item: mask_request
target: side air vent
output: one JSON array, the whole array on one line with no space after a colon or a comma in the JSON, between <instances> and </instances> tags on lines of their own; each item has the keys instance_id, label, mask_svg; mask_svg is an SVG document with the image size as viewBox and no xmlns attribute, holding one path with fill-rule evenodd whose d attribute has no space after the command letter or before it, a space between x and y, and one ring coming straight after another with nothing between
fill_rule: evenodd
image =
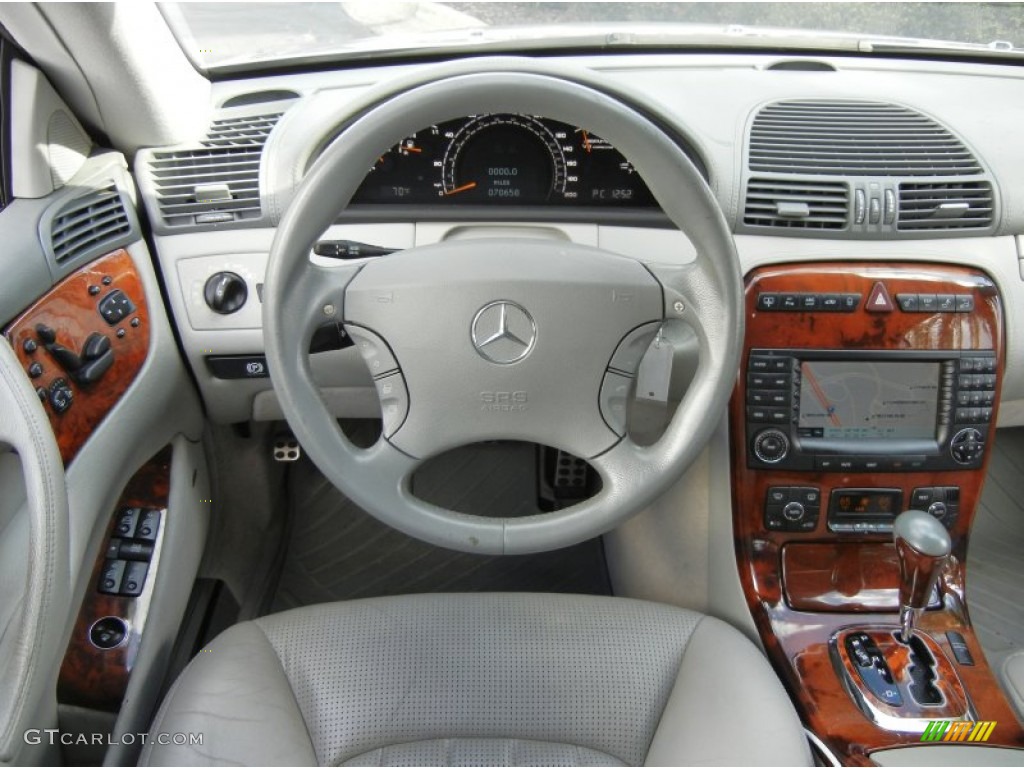
<instances>
[{"instance_id":1,"label":"side air vent","mask_svg":"<svg viewBox=\"0 0 1024 768\"><path fill-rule=\"evenodd\" d=\"M799 229L811 229L828 230L845 228L848 222L849 194L847 185L841 182L787 181L760 179L750 179L747 188L744 221L747 226Z\"/></svg>"},{"instance_id":2,"label":"side air vent","mask_svg":"<svg viewBox=\"0 0 1024 768\"><path fill-rule=\"evenodd\" d=\"M52 220L50 229L52 253L58 265L92 254L99 255L126 244L133 238L133 226L120 194L114 184L75 199L62 208Z\"/></svg>"},{"instance_id":3,"label":"side air vent","mask_svg":"<svg viewBox=\"0 0 1024 768\"><path fill-rule=\"evenodd\" d=\"M899 188L899 204L898 227L899 231L919 231L985 229L993 225L994 199L991 185L987 182L922 183L904 181Z\"/></svg>"},{"instance_id":4,"label":"side air vent","mask_svg":"<svg viewBox=\"0 0 1024 768\"><path fill-rule=\"evenodd\" d=\"M915 110L895 104L865 101L805 100L772 103L759 111L753 122L750 138L749 166L751 171L817 175L880 176L951 176L980 174L982 170L976 158L947 128Z\"/></svg>"},{"instance_id":5,"label":"side air vent","mask_svg":"<svg viewBox=\"0 0 1024 768\"><path fill-rule=\"evenodd\" d=\"M171 227L199 224L212 224L260 219L261 215L259 184L260 165L264 144L282 113L215 120L199 148L154 152L149 165L158 207L165 224Z\"/></svg>"}]
</instances>

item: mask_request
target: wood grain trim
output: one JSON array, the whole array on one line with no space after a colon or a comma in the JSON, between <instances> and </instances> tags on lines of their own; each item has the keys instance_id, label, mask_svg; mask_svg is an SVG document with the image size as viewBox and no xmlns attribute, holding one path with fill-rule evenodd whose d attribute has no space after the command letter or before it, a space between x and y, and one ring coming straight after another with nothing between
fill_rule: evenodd
<instances>
[{"instance_id":1,"label":"wood grain trim","mask_svg":"<svg viewBox=\"0 0 1024 768\"><path fill-rule=\"evenodd\" d=\"M833 666L828 640L845 627L896 626L896 614L795 611L785 600L785 591L815 592L815 586L783 583L782 553L787 544L801 542L879 545L890 540L885 534L836 535L827 531L827 500L832 489L871 487L900 488L906 500L914 487L943 485L961 487L959 516L952 530L954 555L942 578L943 609L925 612L920 624L949 659L954 658L945 635L947 629L962 633L975 661L974 666L955 665L980 720L998 720L988 745L1024 747L1024 731L1002 693L971 627L964 601L965 560L969 532L986 470L927 473L849 473L805 472L747 468L745 424L745 376L740 376L730 406L731 453L735 546L741 583L756 625L771 660L809 727L848 765L868 765L873 750L919 743L920 734L888 731L873 725L855 705ZM766 267L749 274L746 284L746 334L742 363L744 372L752 348L884 350L949 349L996 351L999 371L1003 370L1002 306L994 283L982 272L968 268L911 263L886 265L830 262ZM816 530L805 533L769 531L764 527L763 511L768 486L817 486L824 502ZM894 300L897 293L970 293L976 301L973 314L937 313L866 313L862 306L877 281L883 281ZM759 292L861 293L861 308L855 313L758 312L755 300Z\"/></svg>"},{"instance_id":2,"label":"wood grain trim","mask_svg":"<svg viewBox=\"0 0 1024 768\"><path fill-rule=\"evenodd\" d=\"M899 608L898 589L899 568L895 549L892 544L872 543L820 543L792 542L782 548L782 569L785 598L788 605L797 611L854 612L897 612Z\"/></svg>"},{"instance_id":3,"label":"wood grain trim","mask_svg":"<svg viewBox=\"0 0 1024 768\"><path fill-rule=\"evenodd\" d=\"M127 507L157 508L163 510L161 528L165 529L169 523L167 509L170 487L171 447L166 447L145 464L131 479L123 492L107 526L101 547L88 582L84 599L63 660L59 676L57 694L60 703L114 712L120 709L140 645L144 628L145 612L140 610L142 601L148 599L155 581L157 561L156 554L148 575L146 589L140 599L101 594L96 588L105 558L105 548L112 535L117 510ZM130 630L126 643L112 650L100 650L89 641L89 628L99 619L106 616L120 617L128 623ZM161 530L158 546L163 534Z\"/></svg>"},{"instance_id":4,"label":"wood grain trim","mask_svg":"<svg viewBox=\"0 0 1024 768\"><path fill-rule=\"evenodd\" d=\"M43 373L32 380L33 386L47 388L58 378L67 379L73 392L73 405L62 414L57 414L49 404L45 405L65 465L69 464L97 426L117 403L137 376L148 354L150 342L150 317L142 283L131 256L124 250L118 250L91 263L63 280L3 330L26 371L37 361L43 368ZM109 337L114 355L114 364L98 382L84 387L75 383L61 367L51 353L38 344L36 325L41 323L56 330L58 343L79 353L88 336L95 331ZM114 326L109 326L97 310L98 303L113 290L122 290L136 306L135 312ZM34 352L27 352L24 345L29 339L39 345Z\"/></svg>"}]
</instances>

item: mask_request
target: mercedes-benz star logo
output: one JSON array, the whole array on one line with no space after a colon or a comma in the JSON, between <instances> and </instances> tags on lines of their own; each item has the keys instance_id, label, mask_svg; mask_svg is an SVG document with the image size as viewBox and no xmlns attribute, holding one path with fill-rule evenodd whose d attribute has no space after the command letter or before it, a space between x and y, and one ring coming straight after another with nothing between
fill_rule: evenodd
<instances>
[{"instance_id":1,"label":"mercedes-benz star logo","mask_svg":"<svg viewBox=\"0 0 1024 768\"><path fill-rule=\"evenodd\" d=\"M521 306L511 301L499 300L485 305L476 313L471 326L471 337L473 345L479 354L490 362L501 365L513 364L525 358L533 349L537 334L536 324L530 314Z\"/></svg>"}]
</instances>

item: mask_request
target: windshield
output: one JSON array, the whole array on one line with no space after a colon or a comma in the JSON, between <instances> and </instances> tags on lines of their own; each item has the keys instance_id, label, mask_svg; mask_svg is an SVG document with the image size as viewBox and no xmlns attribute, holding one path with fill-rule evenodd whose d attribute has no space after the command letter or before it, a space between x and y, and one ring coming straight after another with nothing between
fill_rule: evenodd
<instances>
[{"instance_id":1,"label":"windshield","mask_svg":"<svg viewBox=\"0 0 1024 768\"><path fill-rule=\"evenodd\" d=\"M899 37L911 45L914 38L986 46L985 50L1018 53L1024 45L1024 3L983 3L695 2L496 2L488 3L396 2L392 0L354 0L346 2L285 3L166 3L160 5L184 50L201 68L210 69L319 58L355 59L399 53L407 54L438 49L507 51L544 45L588 47L601 43L658 46L714 45L718 40L739 47L759 45L777 48L843 47L869 51L863 41L841 46L841 34L871 39Z\"/></svg>"}]
</instances>

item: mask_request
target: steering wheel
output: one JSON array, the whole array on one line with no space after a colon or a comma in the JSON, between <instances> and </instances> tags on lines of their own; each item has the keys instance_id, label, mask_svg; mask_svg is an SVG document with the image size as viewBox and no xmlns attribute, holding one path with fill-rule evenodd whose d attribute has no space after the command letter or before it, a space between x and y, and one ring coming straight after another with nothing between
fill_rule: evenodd
<instances>
[{"instance_id":1,"label":"steering wheel","mask_svg":"<svg viewBox=\"0 0 1024 768\"><path fill-rule=\"evenodd\" d=\"M475 72L453 75L441 67L432 79L388 95L344 128L311 168L281 221L269 257L263 314L265 344L272 383L294 434L326 477L352 500L385 523L415 537L455 550L492 554L521 554L565 547L608 531L661 495L700 453L723 413L738 369L742 332L742 287L739 262L727 223L709 187L686 154L655 124L609 94L537 64L520 71L483 62ZM373 259L320 267L308 259L312 246L343 210L382 151L426 126L471 114L491 112L536 114L588 128L620 150L634 166L665 213L696 247L696 261L660 266L561 241L537 239L453 240ZM562 511L518 518L493 518L464 514L430 505L411 494L411 476L425 460L455 446L500 439L530 441L561 449L589 461L603 483L597 495ZM374 446L363 450L350 443L326 408L312 379L307 351L316 327L330 320L341 320L370 367L382 403L383 434ZM669 318L690 324L699 342L699 367L667 430L655 444L641 448L626 436L626 402L639 362L658 327Z\"/></svg>"},{"instance_id":2,"label":"steering wheel","mask_svg":"<svg viewBox=\"0 0 1024 768\"><path fill-rule=\"evenodd\" d=\"M56 727L55 681L67 640L64 632L70 600L68 585L69 516L63 464L49 419L9 342L0 334L0 484L5 498L0 503L0 696L0 764L37 764L46 749L28 746L24 738L27 727Z\"/></svg>"}]
</instances>

